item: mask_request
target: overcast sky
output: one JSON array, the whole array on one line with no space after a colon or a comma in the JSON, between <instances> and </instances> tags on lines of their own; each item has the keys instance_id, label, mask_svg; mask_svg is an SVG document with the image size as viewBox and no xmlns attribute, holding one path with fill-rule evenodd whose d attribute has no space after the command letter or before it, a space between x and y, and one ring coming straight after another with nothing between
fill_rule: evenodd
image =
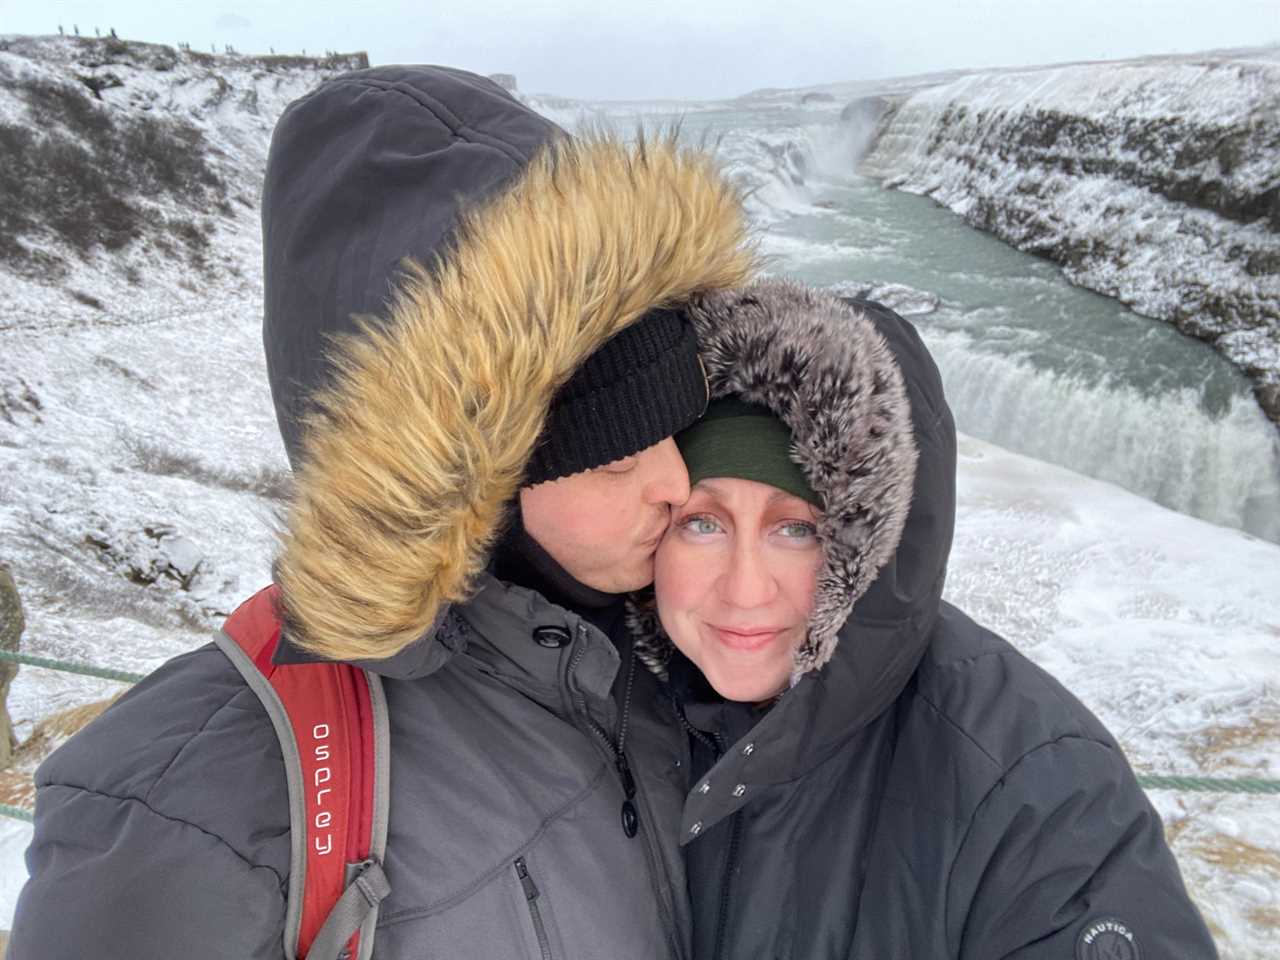
<instances>
[{"instance_id":1,"label":"overcast sky","mask_svg":"<svg viewBox=\"0 0 1280 960\"><path fill-rule=\"evenodd\" d=\"M440 62L484 73L514 72L522 90L596 99L721 98L768 86L798 86L967 67L1006 66L1280 43L1280 0L878 0L778 0L755 4L745 0L651 0L613 7L605 0L269 0L212 0L199 6L151 0L71 1L0 0L0 33L55 33L59 24L87 35L114 27L121 37L209 49L231 43L240 52L367 51L372 63Z\"/></svg>"}]
</instances>

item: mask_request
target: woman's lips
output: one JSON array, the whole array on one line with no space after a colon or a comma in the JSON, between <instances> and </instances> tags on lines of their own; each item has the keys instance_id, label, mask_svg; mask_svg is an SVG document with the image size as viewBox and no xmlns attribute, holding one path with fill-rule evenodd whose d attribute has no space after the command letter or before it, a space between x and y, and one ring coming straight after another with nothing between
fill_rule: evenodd
<instances>
[{"instance_id":1,"label":"woman's lips","mask_svg":"<svg viewBox=\"0 0 1280 960\"><path fill-rule=\"evenodd\" d=\"M747 652L759 650L770 644L782 631L776 628L764 628L736 629L716 626L712 625L712 630L723 645L735 650Z\"/></svg>"}]
</instances>

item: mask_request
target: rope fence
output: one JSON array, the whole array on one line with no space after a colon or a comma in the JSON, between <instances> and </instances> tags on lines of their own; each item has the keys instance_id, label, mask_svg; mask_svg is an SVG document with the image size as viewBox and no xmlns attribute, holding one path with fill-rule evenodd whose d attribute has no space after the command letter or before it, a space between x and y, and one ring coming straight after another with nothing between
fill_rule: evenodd
<instances>
[{"instance_id":1,"label":"rope fence","mask_svg":"<svg viewBox=\"0 0 1280 960\"><path fill-rule=\"evenodd\" d=\"M10 651L0 650L0 661L8 661L63 672L88 676L127 683L136 683L146 675L126 671L41 657Z\"/></svg>"},{"instance_id":2,"label":"rope fence","mask_svg":"<svg viewBox=\"0 0 1280 960\"><path fill-rule=\"evenodd\" d=\"M23 808L5 804L0 804L0 817L4 817L29 823L33 823L34 819L32 812Z\"/></svg>"},{"instance_id":3,"label":"rope fence","mask_svg":"<svg viewBox=\"0 0 1280 960\"><path fill-rule=\"evenodd\" d=\"M1260 778L1219 778L1138 774L1138 784L1146 790L1172 790L1182 792L1244 794L1259 795L1280 795L1280 780ZM8 651L0 650L0 661L8 661L39 668L134 684L144 678L143 674ZM32 823L33 813L23 808L0 803L0 816Z\"/></svg>"},{"instance_id":4,"label":"rope fence","mask_svg":"<svg viewBox=\"0 0 1280 960\"><path fill-rule=\"evenodd\" d=\"M1280 794L1280 780L1252 778L1211 778L1149 775L1141 774L1136 778L1143 789L1165 789L1186 792L1205 792L1251 794Z\"/></svg>"}]
</instances>

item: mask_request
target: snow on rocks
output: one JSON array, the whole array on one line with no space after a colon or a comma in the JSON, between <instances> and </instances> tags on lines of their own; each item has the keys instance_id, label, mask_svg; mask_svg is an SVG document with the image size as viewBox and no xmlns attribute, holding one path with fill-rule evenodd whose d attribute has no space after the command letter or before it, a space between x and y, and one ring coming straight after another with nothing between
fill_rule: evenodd
<instances>
[{"instance_id":1,"label":"snow on rocks","mask_svg":"<svg viewBox=\"0 0 1280 960\"><path fill-rule=\"evenodd\" d=\"M1117 298L1139 311L1213 344L1252 378L1260 405L1280 425L1280 163L1280 49L1276 50L1215 56L1166 58L975 74L911 95L888 118L861 169L890 186L930 196L970 221L1021 248L1056 260L1071 281Z\"/></svg>"},{"instance_id":2,"label":"snow on rocks","mask_svg":"<svg viewBox=\"0 0 1280 960\"><path fill-rule=\"evenodd\" d=\"M242 295L255 290L244 273L245 254L259 231L257 208L265 159L274 122L287 104L331 75L368 64L363 54L322 58L213 55L179 48L105 38L0 36L0 145L7 158L1 174L0 251L0 327L116 322L149 289L166 288L173 303L193 310L234 285Z\"/></svg>"},{"instance_id":3,"label":"snow on rocks","mask_svg":"<svg viewBox=\"0 0 1280 960\"><path fill-rule=\"evenodd\" d=\"M892 283L864 283L852 281L843 281L827 286L828 292L835 296L871 300L888 307L904 317L927 315L937 311L941 299L934 293L918 290L904 284Z\"/></svg>"}]
</instances>

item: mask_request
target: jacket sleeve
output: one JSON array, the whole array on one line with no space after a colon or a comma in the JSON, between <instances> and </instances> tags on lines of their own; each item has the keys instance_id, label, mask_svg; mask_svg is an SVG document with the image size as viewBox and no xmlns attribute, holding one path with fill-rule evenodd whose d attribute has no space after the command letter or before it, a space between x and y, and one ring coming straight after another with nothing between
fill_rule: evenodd
<instances>
[{"instance_id":1,"label":"jacket sleeve","mask_svg":"<svg viewBox=\"0 0 1280 960\"><path fill-rule=\"evenodd\" d=\"M82 960L87 957L127 957L131 960L211 960L234 957L246 960L281 960L285 897L277 871L247 862L218 837L190 823L159 814L137 797L114 796L55 782L41 787L37 795L34 839L25 854L29 877L17 903L7 957L11 960Z\"/></svg>"},{"instance_id":2,"label":"jacket sleeve","mask_svg":"<svg viewBox=\"0 0 1280 960\"><path fill-rule=\"evenodd\" d=\"M1096 740L1067 737L1037 748L1019 760L989 792L975 813L948 882L948 924L963 960L1098 960L1155 957L1201 960L1218 956L1206 926L1187 894L1176 863L1164 839L1162 824L1118 749Z\"/></svg>"}]
</instances>

